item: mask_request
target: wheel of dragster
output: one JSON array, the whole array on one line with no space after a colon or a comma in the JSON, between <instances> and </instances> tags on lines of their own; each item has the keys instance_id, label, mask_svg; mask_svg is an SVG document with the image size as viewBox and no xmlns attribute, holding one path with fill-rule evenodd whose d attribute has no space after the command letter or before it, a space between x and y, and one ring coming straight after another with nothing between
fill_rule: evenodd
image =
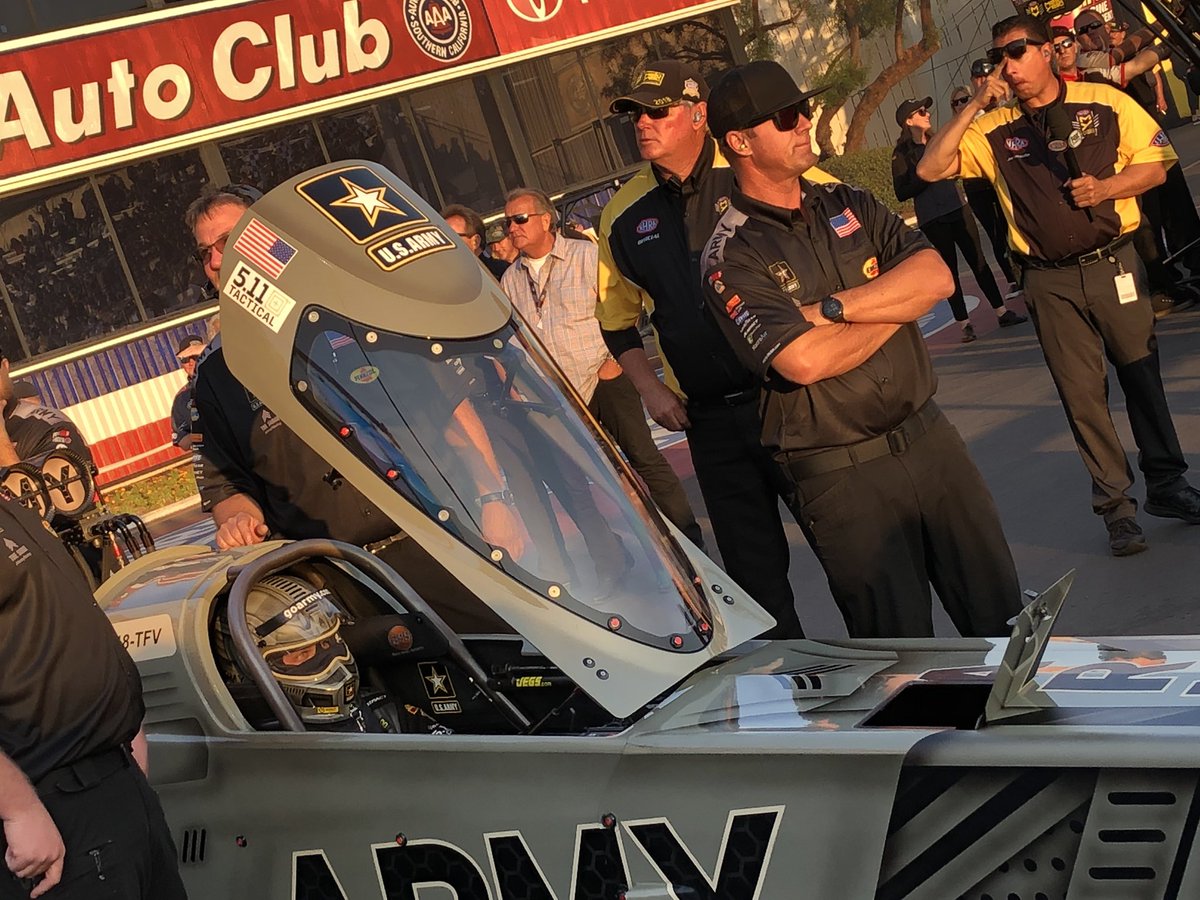
<instances>
[{"instance_id":1,"label":"wheel of dragster","mask_svg":"<svg viewBox=\"0 0 1200 900\"><path fill-rule=\"evenodd\" d=\"M246 619L246 604L249 593L260 580L298 562L312 558L340 559L361 570L386 592L407 612L423 617L445 640L450 658L464 671L474 684L515 728L521 731L530 727L530 721L508 698L491 686L487 675L459 637L413 588L389 566L367 551L345 543L319 539L298 541L268 552L248 563L230 568L229 577L233 580L228 603L228 624L235 652L242 667L261 692L281 726L287 731L304 732L305 728L299 716L284 694L259 651Z\"/></svg>"}]
</instances>

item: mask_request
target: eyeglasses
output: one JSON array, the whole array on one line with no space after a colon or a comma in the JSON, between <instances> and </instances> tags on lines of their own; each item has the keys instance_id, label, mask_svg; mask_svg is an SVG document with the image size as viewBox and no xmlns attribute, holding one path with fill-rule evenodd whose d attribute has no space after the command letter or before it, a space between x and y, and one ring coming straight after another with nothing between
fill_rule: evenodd
<instances>
[{"instance_id":1,"label":"eyeglasses","mask_svg":"<svg viewBox=\"0 0 1200 900\"><path fill-rule=\"evenodd\" d=\"M506 229L515 224L524 225L529 222L532 217L539 215L544 215L545 213L536 212L534 213L520 213L509 216L505 216L503 220Z\"/></svg>"},{"instance_id":2,"label":"eyeglasses","mask_svg":"<svg viewBox=\"0 0 1200 900\"><path fill-rule=\"evenodd\" d=\"M1094 21L1082 26L1077 26L1076 31L1077 35L1088 34L1096 30L1107 27L1103 21Z\"/></svg>"},{"instance_id":3,"label":"eyeglasses","mask_svg":"<svg viewBox=\"0 0 1200 900\"><path fill-rule=\"evenodd\" d=\"M951 99L950 104L952 108L956 108L965 104L968 103L970 98L966 96Z\"/></svg>"},{"instance_id":4,"label":"eyeglasses","mask_svg":"<svg viewBox=\"0 0 1200 900\"><path fill-rule=\"evenodd\" d=\"M987 49L987 60L994 66L1000 65L1006 57L1011 60L1018 60L1023 57L1028 47L1041 46L1047 42L1028 38L1022 38L1011 41L1003 46Z\"/></svg>"},{"instance_id":5,"label":"eyeglasses","mask_svg":"<svg viewBox=\"0 0 1200 900\"><path fill-rule=\"evenodd\" d=\"M180 356L177 356L177 361L181 366L190 363L195 363L198 359L198 355L193 355L184 357Z\"/></svg>"},{"instance_id":6,"label":"eyeglasses","mask_svg":"<svg viewBox=\"0 0 1200 900\"><path fill-rule=\"evenodd\" d=\"M201 266L207 266L213 250L223 254L225 248L231 232L226 232L210 244L198 246L193 252L193 257Z\"/></svg>"},{"instance_id":7,"label":"eyeglasses","mask_svg":"<svg viewBox=\"0 0 1200 900\"><path fill-rule=\"evenodd\" d=\"M678 102L666 106L656 107L648 107L632 103L621 106L617 109L617 113L628 117L635 123L644 115L653 120L661 120L666 118L672 109L680 105Z\"/></svg>"},{"instance_id":8,"label":"eyeglasses","mask_svg":"<svg viewBox=\"0 0 1200 900\"><path fill-rule=\"evenodd\" d=\"M806 98L781 109L767 116L754 120L745 127L748 129L753 128L767 121L771 121L779 132L787 132L792 131L798 126L800 118L811 119L811 105L809 99Z\"/></svg>"},{"instance_id":9,"label":"eyeglasses","mask_svg":"<svg viewBox=\"0 0 1200 900\"><path fill-rule=\"evenodd\" d=\"M1075 42L1074 39L1068 38L1064 38L1063 40L1053 43L1053 48L1055 52L1060 53L1074 46Z\"/></svg>"}]
</instances>

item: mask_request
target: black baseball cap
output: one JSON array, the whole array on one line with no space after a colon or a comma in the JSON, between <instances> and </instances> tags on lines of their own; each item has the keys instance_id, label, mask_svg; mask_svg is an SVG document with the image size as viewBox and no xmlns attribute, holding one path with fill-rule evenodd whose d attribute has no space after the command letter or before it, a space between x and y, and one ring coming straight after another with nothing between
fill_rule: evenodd
<instances>
[{"instance_id":1,"label":"black baseball cap","mask_svg":"<svg viewBox=\"0 0 1200 900\"><path fill-rule=\"evenodd\" d=\"M902 102L896 110L896 121L899 126L903 127L910 116L916 111L923 108L929 111L933 106L933 99L930 95L922 99L909 98Z\"/></svg>"},{"instance_id":2,"label":"black baseball cap","mask_svg":"<svg viewBox=\"0 0 1200 900\"><path fill-rule=\"evenodd\" d=\"M196 357L200 355L204 349L204 341L196 335L189 334L180 339L176 355L179 360Z\"/></svg>"},{"instance_id":3,"label":"black baseball cap","mask_svg":"<svg viewBox=\"0 0 1200 900\"><path fill-rule=\"evenodd\" d=\"M633 89L627 94L612 101L610 111L615 114L629 113L638 107L649 108L659 108L672 105L685 100L695 102L707 100L709 93L708 87L698 68L693 65L676 60L665 59L648 62L634 81Z\"/></svg>"},{"instance_id":4,"label":"black baseball cap","mask_svg":"<svg viewBox=\"0 0 1200 900\"><path fill-rule=\"evenodd\" d=\"M17 379L12 381L13 395L14 399L30 399L40 396L38 387L32 382L25 379Z\"/></svg>"},{"instance_id":5,"label":"black baseball cap","mask_svg":"<svg viewBox=\"0 0 1200 900\"><path fill-rule=\"evenodd\" d=\"M708 124L713 135L720 141L730 131L741 129L764 120L779 111L823 92L826 88L802 92L788 71L776 61L757 60L734 68L725 73L713 88L708 103Z\"/></svg>"}]
</instances>

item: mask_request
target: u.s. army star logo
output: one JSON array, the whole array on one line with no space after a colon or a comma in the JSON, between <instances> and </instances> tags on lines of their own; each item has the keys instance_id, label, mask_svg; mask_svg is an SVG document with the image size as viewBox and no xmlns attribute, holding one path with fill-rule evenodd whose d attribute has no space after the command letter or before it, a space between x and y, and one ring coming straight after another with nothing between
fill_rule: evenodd
<instances>
[{"instance_id":1,"label":"u.s. army star logo","mask_svg":"<svg viewBox=\"0 0 1200 900\"><path fill-rule=\"evenodd\" d=\"M386 212L398 215L406 214L384 198L386 188L382 187L367 190L344 177L340 180L348 192L345 197L332 201L331 205L349 208L357 208L367 220L371 227L376 227L380 212Z\"/></svg>"},{"instance_id":2,"label":"u.s. army star logo","mask_svg":"<svg viewBox=\"0 0 1200 900\"><path fill-rule=\"evenodd\" d=\"M794 292L799 290L799 282L794 273L786 262L781 260L774 263L769 266L769 271L783 290L787 292Z\"/></svg>"}]
</instances>

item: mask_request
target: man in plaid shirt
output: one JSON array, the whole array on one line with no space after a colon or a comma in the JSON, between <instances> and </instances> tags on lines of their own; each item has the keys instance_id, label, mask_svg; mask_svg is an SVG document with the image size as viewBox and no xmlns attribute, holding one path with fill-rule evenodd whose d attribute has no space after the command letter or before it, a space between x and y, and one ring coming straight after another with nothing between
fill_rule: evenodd
<instances>
[{"instance_id":1,"label":"man in plaid shirt","mask_svg":"<svg viewBox=\"0 0 1200 900\"><path fill-rule=\"evenodd\" d=\"M598 253L596 245L585 239L567 239L557 231L552 202L542 191L521 187L510 192L506 200L505 223L511 242L520 255L502 276L501 286L516 308L546 346L597 420L604 426L646 484L650 494L665 516L696 545L703 548L702 536L681 483L653 441L643 411L640 395L607 350L594 313L598 292Z\"/></svg>"}]
</instances>

